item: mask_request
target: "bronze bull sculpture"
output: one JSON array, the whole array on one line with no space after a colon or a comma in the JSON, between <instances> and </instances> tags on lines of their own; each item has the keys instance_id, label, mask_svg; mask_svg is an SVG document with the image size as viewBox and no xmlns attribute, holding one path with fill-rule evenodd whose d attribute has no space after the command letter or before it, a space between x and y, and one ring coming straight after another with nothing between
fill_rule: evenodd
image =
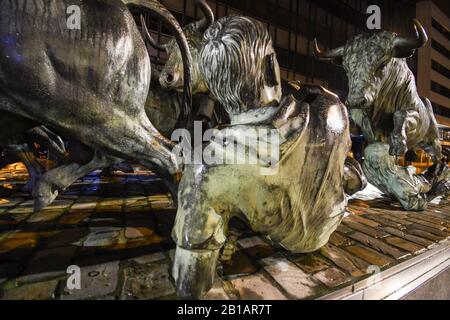
<instances>
[{"instance_id":1,"label":"bronze bull sculpture","mask_svg":"<svg viewBox=\"0 0 450 320\"><path fill-rule=\"evenodd\" d=\"M185 79L183 110L187 116L191 100L190 78L192 61L187 42L180 27L173 16L155 0L100 0L87 2L67 1L51 2L14 0L0 3L0 109L33 122L46 125L65 136L79 141L94 151L94 157L86 164L68 163L44 174L34 192L36 211L55 199L58 193L77 179L93 170L109 166L123 159L151 168L170 182L173 174L180 170L176 157L171 153L172 143L159 134L146 116L144 107L150 85L151 69L149 57L143 40L128 7L138 8L160 17L174 35L183 55ZM79 3L82 20L81 30L68 30L66 19L66 7Z\"/></svg>"},{"instance_id":2,"label":"bronze bull sculpture","mask_svg":"<svg viewBox=\"0 0 450 320\"><path fill-rule=\"evenodd\" d=\"M258 163L234 164L214 163L198 163L186 164L179 190L179 205L173 235L177 245L173 269L178 295L185 298L199 298L210 289L213 283L220 251L226 240L229 220L236 215L248 222L252 229L259 232L293 252L308 252L316 250L325 244L344 216L346 204L344 166L350 147L349 123L346 108L335 95L318 86L305 86L282 98L282 89L278 64L271 40L266 28L258 22L244 17L227 17L217 21L206 31L200 54L199 66L203 77L214 98L227 109L232 123L225 128L214 132L214 138L203 148L216 155L225 153L228 145L242 146L243 153L231 151L236 158L245 157L253 148L260 157ZM279 156L257 147L258 130L269 130L280 144L268 142L279 147ZM360 175L357 182L349 185L364 185ZM261 171L276 168L268 174ZM255 143L246 144L247 138Z\"/></svg>"},{"instance_id":3,"label":"bronze bull sculpture","mask_svg":"<svg viewBox=\"0 0 450 320\"><path fill-rule=\"evenodd\" d=\"M426 32L418 20L414 20L416 38L404 38L392 32L382 31L357 35L345 45L323 53L315 46L316 58L335 61L342 64L349 80L349 94L346 102L353 120L361 129L369 144L365 151L364 171L368 181L393 198L399 200L405 210L424 210L428 202L437 196L448 194L450 190L450 170L443 159L437 124L430 101L419 97L415 83L415 79L404 58L412 56L416 50L425 45L428 39ZM425 175L418 175L412 167L405 168L396 164L396 156L403 156L408 150L415 151L421 148L430 154L435 164Z\"/></svg>"}]
</instances>

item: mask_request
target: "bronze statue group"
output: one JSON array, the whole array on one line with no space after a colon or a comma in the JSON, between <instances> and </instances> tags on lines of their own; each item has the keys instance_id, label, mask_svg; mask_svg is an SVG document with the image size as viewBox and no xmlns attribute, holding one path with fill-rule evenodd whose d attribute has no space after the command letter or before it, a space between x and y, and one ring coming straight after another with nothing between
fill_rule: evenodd
<instances>
[{"instance_id":1,"label":"bronze statue group","mask_svg":"<svg viewBox=\"0 0 450 320\"><path fill-rule=\"evenodd\" d=\"M349 95L345 104L335 95L323 87L282 80L272 40L265 26L256 20L241 16L228 16L215 21L213 13L204 0L196 0L205 17L182 29L169 11L156 0L89 1L82 6L81 30L67 30L65 10L73 1L64 0L53 4L39 2L19 7L19 1L0 1L0 136L0 146L25 163L30 173L30 187L37 212L52 203L58 195L78 179L93 171L126 161L143 165L158 174L172 192L179 205L172 236L177 246L172 274L180 297L199 298L212 287L221 250L227 239L228 223L232 217L240 217L253 229L292 252L312 252L325 245L345 214L348 196L363 189L368 181L387 195L399 201L405 210L423 210L434 197L450 194L450 172L441 151L436 120L429 100L420 98L416 89L414 77L404 60L428 42L426 32L417 20L413 22L418 36L408 39L391 32L381 31L358 35L341 47L321 53L316 43L315 57L341 63L349 79ZM170 141L170 135L177 127L192 130L194 121L199 121L238 141L247 130L266 129L276 133L280 145L275 174L262 175L260 169L268 164L213 164L185 162L172 152L176 142ZM36 166L28 137L34 132L43 133L49 147L59 151L60 163L46 172ZM421 176L410 168L396 165L396 156L422 148L432 156L435 165ZM162 20L175 38L163 46L153 39L141 15L141 29L130 11L146 13ZM348 155L351 147L349 116L360 127L368 143L362 166ZM167 52L168 60L162 71L152 70L147 45ZM66 151L60 142L59 135L80 147L82 152ZM201 147L221 149L208 141Z\"/></svg>"}]
</instances>

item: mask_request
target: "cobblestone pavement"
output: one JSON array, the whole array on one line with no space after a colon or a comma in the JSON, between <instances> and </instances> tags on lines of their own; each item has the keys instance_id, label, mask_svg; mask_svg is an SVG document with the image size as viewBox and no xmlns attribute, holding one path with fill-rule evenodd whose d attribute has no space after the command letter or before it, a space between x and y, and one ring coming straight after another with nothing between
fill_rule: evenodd
<instances>
[{"instance_id":1,"label":"cobblestone pavement","mask_svg":"<svg viewBox=\"0 0 450 320\"><path fill-rule=\"evenodd\" d=\"M149 172L103 177L92 174L72 186L48 208L34 215L31 196L20 192L28 175L22 165L12 165L0 171L0 299L176 299L173 281L169 273L174 246L170 236L175 216L175 210L170 198L157 178ZM237 249L231 262L223 262L219 268L220 277L206 299L313 299L366 277L369 265L376 265L383 269L410 258L447 239L450 235L450 201L444 199L439 205L433 204L428 211L421 213L406 212L385 198L372 200L351 200L349 215L332 236L328 245L316 252L309 254L292 254L274 246L264 238L252 232L237 220L232 225L238 238ZM67 289L67 267L74 264L81 268L81 290Z\"/></svg>"}]
</instances>

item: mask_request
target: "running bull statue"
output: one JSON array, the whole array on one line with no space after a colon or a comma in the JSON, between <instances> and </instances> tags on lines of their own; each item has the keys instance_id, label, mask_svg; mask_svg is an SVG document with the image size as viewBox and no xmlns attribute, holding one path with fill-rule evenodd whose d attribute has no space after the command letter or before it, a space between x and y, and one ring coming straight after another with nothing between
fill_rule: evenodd
<instances>
[{"instance_id":1,"label":"running bull statue","mask_svg":"<svg viewBox=\"0 0 450 320\"><path fill-rule=\"evenodd\" d=\"M364 172L370 182L391 197L399 200L405 210L424 210L428 201L439 195L449 194L450 189L450 170L443 159L437 124L430 101L419 97L415 83L415 79L404 58L412 56L416 50L424 46L429 38L419 21L415 20L416 37L408 38L400 36L392 32L382 31L357 35L345 45L322 53L315 45L315 57L342 63L349 80L349 95L346 103L352 118L361 129L369 144L365 151ZM408 150L414 151L421 148L430 154L435 164L425 175L417 175L413 167L403 167L396 165L396 156L404 156Z\"/></svg>"},{"instance_id":2,"label":"running bull statue","mask_svg":"<svg viewBox=\"0 0 450 320\"><path fill-rule=\"evenodd\" d=\"M172 143L159 134L146 116L144 107L149 89L151 74L150 60L143 40L128 8L138 8L160 18L174 35L183 55L185 86L182 114L187 117L190 109L191 97L190 81L192 60L186 39L178 23L168 10L155 0L99 0L86 2L66 0L55 2L13 0L0 2L0 109L32 122L32 127L43 124L68 137L79 141L95 151L92 160L85 164L70 163L51 170L44 174L34 192L36 209L38 210L54 200L59 192L81 177L96 169L107 167L124 159L153 169L168 181L172 179L171 175L180 171L180 166L175 156L171 151ZM77 5L81 8L81 30L71 30L67 28L66 13L68 5Z\"/></svg>"},{"instance_id":3,"label":"running bull statue","mask_svg":"<svg viewBox=\"0 0 450 320\"><path fill-rule=\"evenodd\" d=\"M0 145L6 154L0 163L0 169L6 165L19 161L23 163L27 169L29 176L28 180L23 190L26 192L31 192L41 177L45 172L45 167L37 161L34 143L38 143L41 146L45 147L51 154L60 159L64 159L67 153L64 143L60 137L44 126L38 126L28 130L29 128L33 126L33 122L3 111L0 121Z\"/></svg>"},{"instance_id":4,"label":"running bull statue","mask_svg":"<svg viewBox=\"0 0 450 320\"><path fill-rule=\"evenodd\" d=\"M249 223L253 230L263 233L292 252L308 252L316 250L325 244L342 219L345 212L346 203L344 173L344 163L350 148L349 122L346 108L335 95L320 87L308 86L299 89L295 96L289 95L283 98L279 67L270 37L264 25L249 18L233 16L219 19L206 31L200 54L199 66L203 77L212 95L230 113L231 125L214 132L215 138L204 146L204 152L225 157L227 147L234 144L238 147L232 151L232 158L247 164L199 163L186 164L184 174L179 187L179 204L173 236L177 246L173 269L178 295L185 298L199 298L210 289L213 283L220 251L227 238L228 221L235 216L240 217ZM252 151L260 157L256 164L245 161ZM267 142L270 150L258 147L258 140ZM271 132L271 139L259 135L258 131ZM274 146L279 152L272 153Z\"/></svg>"},{"instance_id":5,"label":"running bull statue","mask_svg":"<svg viewBox=\"0 0 450 320\"><path fill-rule=\"evenodd\" d=\"M173 93L182 91L184 83L183 74L183 62L181 52L175 40L162 45L157 42L150 34L142 17L141 21L143 32L152 47L157 50L166 52L168 56L167 61L159 75L159 82L153 82L146 105L147 114L157 129L167 137L170 137L178 122L180 111L180 95ZM187 39L192 57L192 80L193 108L198 120L202 121L204 127L206 121L210 121L209 127L229 122L229 115L223 116L223 108L212 96L201 72L199 66L199 57L204 33L214 21L214 13L205 0L195 0L205 17L201 20L187 25L183 30ZM350 195L364 188L367 182L361 172L360 165L350 157L346 159L345 172L345 192ZM286 81L282 79L280 83L284 97L295 93L299 90L299 83ZM182 127L186 127L190 129L188 124L184 123Z\"/></svg>"},{"instance_id":6,"label":"running bull statue","mask_svg":"<svg viewBox=\"0 0 450 320\"><path fill-rule=\"evenodd\" d=\"M193 108L190 119L180 122L181 106L181 93L184 85L183 58L176 41L172 40L165 44L159 44L151 35L147 28L143 17L141 17L141 23L143 27L143 32L150 45L156 50L165 52L168 57L166 62L162 70L152 83L152 90L150 90L146 105L147 114L151 121L161 134L169 138L175 128L186 128L191 129L193 120L201 120L205 122L212 120L215 105L213 100L209 98L209 93L198 66L198 59L201 42L204 32L214 21L214 13L205 0L196 0L195 2L203 13L204 18L189 24L182 29L186 37L192 57L192 79L191 79L193 99Z\"/></svg>"}]
</instances>

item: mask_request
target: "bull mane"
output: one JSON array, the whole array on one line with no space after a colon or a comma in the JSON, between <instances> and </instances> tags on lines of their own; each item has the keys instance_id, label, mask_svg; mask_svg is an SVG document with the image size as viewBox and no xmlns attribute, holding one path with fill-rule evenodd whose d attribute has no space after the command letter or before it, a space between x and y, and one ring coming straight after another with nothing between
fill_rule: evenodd
<instances>
[{"instance_id":1,"label":"bull mane","mask_svg":"<svg viewBox=\"0 0 450 320\"><path fill-rule=\"evenodd\" d=\"M264 76L262 72L263 58L262 53L273 43L266 28L259 22L250 18L239 16L227 16L217 21L205 32L200 55L200 69L206 81L211 92L224 107L229 114L234 114L244 112L256 107L253 102L259 101L259 88L264 87Z\"/></svg>"}]
</instances>

